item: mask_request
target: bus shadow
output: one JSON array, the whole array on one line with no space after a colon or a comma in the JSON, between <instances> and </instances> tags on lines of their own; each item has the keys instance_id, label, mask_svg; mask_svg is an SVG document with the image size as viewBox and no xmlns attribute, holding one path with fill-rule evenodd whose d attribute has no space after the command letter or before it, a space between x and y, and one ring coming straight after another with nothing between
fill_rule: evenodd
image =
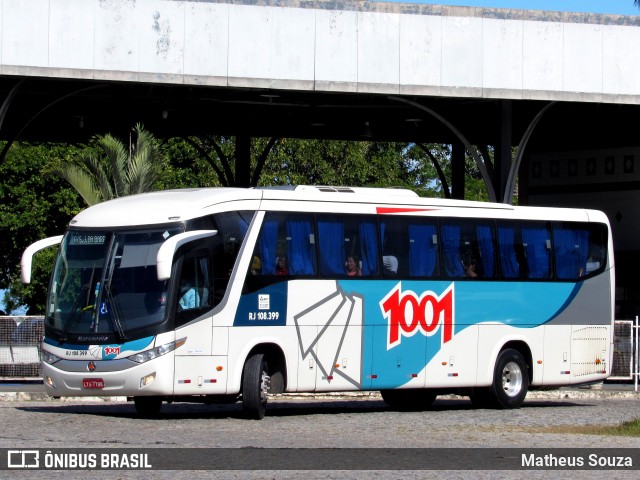
<instances>
[{"instance_id":1,"label":"bus shadow","mask_svg":"<svg viewBox=\"0 0 640 480\"><path fill-rule=\"evenodd\" d=\"M140 420L224 419L246 419L241 403L229 404L165 403L157 417L142 417L138 415L132 402L92 404L73 403L16 407L21 411L37 413L54 413L72 415L89 415L102 417L125 418ZM385 413L410 414L436 412L479 411L494 412L498 415L503 414L500 410L480 409L474 406L466 399L438 399L426 410L400 410L389 407L381 400L345 399L347 400L312 400L292 401L282 400L268 403L266 415L270 417L284 417L320 415ZM524 403L520 409L545 408L591 407L596 405L589 403L580 403L564 400L531 400Z\"/></svg>"}]
</instances>

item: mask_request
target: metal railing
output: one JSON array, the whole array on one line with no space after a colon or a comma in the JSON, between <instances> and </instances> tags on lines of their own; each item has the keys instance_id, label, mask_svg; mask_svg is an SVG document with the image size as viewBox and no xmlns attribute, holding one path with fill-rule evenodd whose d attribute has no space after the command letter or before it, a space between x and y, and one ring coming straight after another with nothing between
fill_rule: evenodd
<instances>
[{"instance_id":1,"label":"metal railing","mask_svg":"<svg viewBox=\"0 0 640 480\"><path fill-rule=\"evenodd\" d=\"M44 333L43 316L0 316L0 380L18 379L37 379L42 377L41 358L41 344ZM616 320L614 328L614 345L612 373L608 380L634 381L637 392L640 373L639 337L640 329L638 317L634 320Z\"/></svg>"},{"instance_id":2,"label":"metal railing","mask_svg":"<svg viewBox=\"0 0 640 480\"><path fill-rule=\"evenodd\" d=\"M612 374L609 378L611 380L634 380L635 390L638 391L639 371L639 331L640 329L638 315L634 320L616 320L614 330L614 344Z\"/></svg>"},{"instance_id":3,"label":"metal railing","mask_svg":"<svg viewBox=\"0 0 640 480\"><path fill-rule=\"evenodd\" d=\"M43 316L0 316L0 380L15 380L36 379L42 377L41 360L41 345L44 333Z\"/></svg>"}]
</instances>

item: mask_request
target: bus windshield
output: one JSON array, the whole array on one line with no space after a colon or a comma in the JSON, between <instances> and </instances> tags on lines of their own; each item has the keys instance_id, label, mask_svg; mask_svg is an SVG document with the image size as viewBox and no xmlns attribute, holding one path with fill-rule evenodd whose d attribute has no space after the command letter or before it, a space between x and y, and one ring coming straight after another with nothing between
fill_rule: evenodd
<instances>
[{"instance_id":1,"label":"bus windshield","mask_svg":"<svg viewBox=\"0 0 640 480\"><path fill-rule=\"evenodd\" d=\"M179 226L161 229L111 232L107 231L86 231L72 230L65 236L55 266L47 305L46 326L56 332L62 341L66 341L68 335L79 336L109 335L124 340L128 337L127 332L160 323L165 319L166 314L168 281L157 280L156 256L161 244L168 238L181 232Z\"/></svg>"}]
</instances>

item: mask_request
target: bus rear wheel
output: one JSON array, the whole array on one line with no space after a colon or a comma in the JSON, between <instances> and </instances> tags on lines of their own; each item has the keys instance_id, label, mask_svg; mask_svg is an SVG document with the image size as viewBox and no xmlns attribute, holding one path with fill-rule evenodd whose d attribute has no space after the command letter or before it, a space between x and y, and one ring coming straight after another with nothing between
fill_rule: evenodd
<instances>
[{"instance_id":1,"label":"bus rear wheel","mask_svg":"<svg viewBox=\"0 0 640 480\"><path fill-rule=\"evenodd\" d=\"M265 414L269 388L270 388L270 379L268 372L267 363L264 354L258 353L249 357L245 363L242 382L242 401L244 411L248 418L259 420L263 418Z\"/></svg>"},{"instance_id":2,"label":"bus rear wheel","mask_svg":"<svg viewBox=\"0 0 640 480\"><path fill-rule=\"evenodd\" d=\"M527 393L529 385L529 376L527 364L523 356L519 351L512 349L504 349L498 356L495 367L493 380L492 391L496 406L504 409L519 408L523 403Z\"/></svg>"},{"instance_id":3,"label":"bus rear wheel","mask_svg":"<svg viewBox=\"0 0 640 480\"><path fill-rule=\"evenodd\" d=\"M162 404L162 398L153 396L134 396L134 402L135 408L138 414L145 417L153 417L158 415L160 411Z\"/></svg>"},{"instance_id":4,"label":"bus rear wheel","mask_svg":"<svg viewBox=\"0 0 640 480\"><path fill-rule=\"evenodd\" d=\"M427 389L391 389L389 390L381 390L381 395L386 404L390 407L396 410L407 411L418 411L426 409L434 402L437 395L435 392Z\"/></svg>"}]
</instances>

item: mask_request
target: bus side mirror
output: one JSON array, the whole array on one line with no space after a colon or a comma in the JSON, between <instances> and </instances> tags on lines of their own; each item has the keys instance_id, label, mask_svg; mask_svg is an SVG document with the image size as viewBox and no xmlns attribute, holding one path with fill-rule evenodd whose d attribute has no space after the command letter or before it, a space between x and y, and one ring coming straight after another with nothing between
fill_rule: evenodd
<instances>
[{"instance_id":1,"label":"bus side mirror","mask_svg":"<svg viewBox=\"0 0 640 480\"><path fill-rule=\"evenodd\" d=\"M159 281L168 280L170 277L173 260L175 253L182 245L208 237L211 237L217 234L217 230L196 230L179 234L169 238L162 244L158 251L156 260L157 266L157 277Z\"/></svg>"},{"instance_id":2,"label":"bus side mirror","mask_svg":"<svg viewBox=\"0 0 640 480\"><path fill-rule=\"evenodd\" d=\"M29 284L31 280L32 259L34 254L41 250L50 246L60 244L64 235L58 235L60 236L51 237L37 241L24 250L21 260L21 279L23 284Z\"/></svg>"}]
</instances>

